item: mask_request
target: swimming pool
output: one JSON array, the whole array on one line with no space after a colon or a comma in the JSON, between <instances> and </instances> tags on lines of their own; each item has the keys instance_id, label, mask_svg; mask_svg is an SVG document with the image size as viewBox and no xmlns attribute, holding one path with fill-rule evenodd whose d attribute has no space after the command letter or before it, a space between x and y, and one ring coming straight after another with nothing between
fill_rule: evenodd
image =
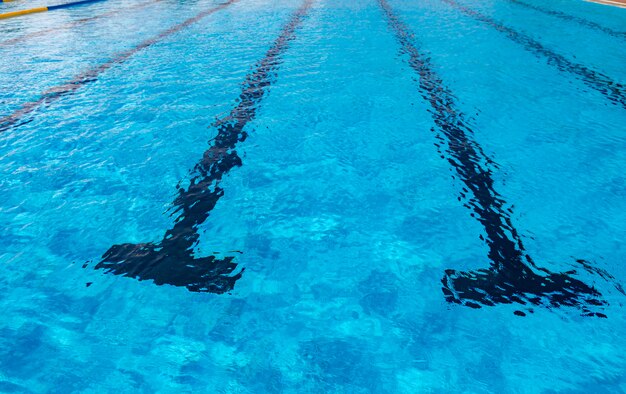
<instances>
[{"instance_id":1,"label":"swimming pool","mask_svg":"<svg viewBox=\"0 0 626 394\"><path fill-rule=\"evenodd\" d=\"M626 218L626 68L626 11L580 1L477 0L249 0L227 1L119 0L5 20L0 22L0 92L1 250L0 392L9 392L321 392L621 392L626 390L624 293ZM19 2L0 6L18 10Z\"/></svg>"}]
</instances>

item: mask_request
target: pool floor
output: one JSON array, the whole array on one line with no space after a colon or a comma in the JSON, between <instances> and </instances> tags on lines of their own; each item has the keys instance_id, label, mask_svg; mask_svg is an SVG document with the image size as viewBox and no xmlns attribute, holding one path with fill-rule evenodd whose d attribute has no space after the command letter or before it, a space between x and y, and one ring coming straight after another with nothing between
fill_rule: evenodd
<instances>
[{"instance_id":1,"label":"pool floor","mask_svg":"<svg viewBox=\"0 0 626 394\"><path fill-rule=\"evenodd\" d=\"M625 269L626 205L626 11L579 0L224 0L121 0L98 2L0 20L0 220L0 293L0 392L437 393L626 393ZM64 3L19 0L0 4L0 13Z\"/></svg>"}]
</instances>

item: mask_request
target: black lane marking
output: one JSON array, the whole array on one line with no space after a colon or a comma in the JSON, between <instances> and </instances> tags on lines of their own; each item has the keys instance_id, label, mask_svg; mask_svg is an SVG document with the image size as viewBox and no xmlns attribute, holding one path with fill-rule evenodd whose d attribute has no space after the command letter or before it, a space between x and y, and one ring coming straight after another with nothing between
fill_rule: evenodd
<instances>
[{"instance_id":1,"label":"black lane marking","mask_svg":"<svg viewBox=\"0 0 626 394\"><path fill-rule=\"evenodd\" d=\"M552 10L518 0L508 0L511 2L526 8L552 16L568 21L576 22L577 23L588 28L600 31L608 35L619 38L626 38L626 32L620 32L604 26L592 21L579 17L561 12L561 11Z\"/></svg>"},{"instance_id":2,"label":"black lane marking","mask_svg":"<svg viewBox=\"0 0 626 394\"><path fill-rule=\"evenodd\" d=\"M485 241L489 249L488 256L491 261L490 267L469 272L460 272L450 269L445 271L442 290L447 301L475 308L514 303L553 307L568 306L580 308L584 315L606 317L603 313L592 311L607 304L596 289L571 276L575 272L553 273L537 266L526 252L518 232L513 225L504 200L495 190L491 171L487 166L491 162L478 143L472 139L473 132L462 113L458 109L453 95L433 69L429 58L421 54L413 43L414 35L393 11L386 0L378 0L387 18L388 24L395 35L401 47L401 53L409 56L409 65L419 76L420 93L432 108L430 112L439 131L438 138L447 145L447 160L456 171L464 186L461 197L468 200L464 205L473 211L472 215L483 225L486 235Z\"/></svg>"},{"instance_id":3,"label":"black lane marking","mask_svg":"<svg viewBox=\"0 0 626 394\"><path fill-rule=\"evenodd\" d=\"M188 19L168 29L130 49L120 53L108 61L91 68L77 75L70 81L53 87L43 92L37 100L24 103L21 107L9 115L0 118L0 133L33 121L28 116L35 112L41 107L47 106L63 97L71 94L88 84L96 81L101 74L116 65L121 64L137 53L176 33L210 15L227 7L235 3L240 0L229 0L216 6L201 12L195 16Z\"/></svg>"},{"instance_id":4,"label":"black lane marking","mask_svg":"<svg viewBox=\"0 0 626 394\"><path fill-rule=\"evenodd\" d=\"M178 185L178 195L173 203L176 216L174 227L166 231L161 241L135 244L114 245L103 255L102 260L94 267L114 274L142 280L151 280L158 285L165 284L184 287L193 292L210 292L220 294L232 290L237 280L241 278L243 270L233 274L237 267L233 256L219 259L214 256L194 257L194 248L199 240L198 228L207 218L224 192L220 185L222 179L230 170L243 164L235 149L237 144L244 141L248 134L243 128L255 118L258 107L274 81L283 56L311 7L313 0L305 0L299 9L294 13L262 60L256 64L255 70L245 78L237 104L225 118L219 119L212 127L217 127L217 135L191 172L190 184L186 189Z\"/></svg>"},{"instance_id":5,"label":"black lane marking","mask_svg":"<svg viewBox=\"0 0 626 394\"><path fill-rule=\"evenodd\" d=\"M504 33L509 39L519 44L525 49L540 58L545 58L548 64L555 66L559 71L571 73L588 86L604 95L611 103L621 106L626 109L626 86L620 83L613 81L610 77L589 68L583 65L575 63L543 46L541 43L526 35L501 24L489 17L462 5L453 0L441 0L476 20L486 24L500 32Z\"/></svg>"}]
</instances>

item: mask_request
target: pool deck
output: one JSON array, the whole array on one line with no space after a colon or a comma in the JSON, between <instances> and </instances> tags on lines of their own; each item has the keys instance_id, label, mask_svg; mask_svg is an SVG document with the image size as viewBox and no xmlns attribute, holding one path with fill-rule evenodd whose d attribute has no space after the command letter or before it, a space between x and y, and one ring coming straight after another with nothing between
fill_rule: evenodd
<instances>
[{"instance_id":1,"label":"pool deck","mask_svg":"<svg viewBox=\"0 0 626 394\"><path fill-rule=\"evenodd\" d=\"M610 5L619 7L624 8L626 8L626 0L586 0L588 1L606 5Z\"/></svg>"}]
</instances>

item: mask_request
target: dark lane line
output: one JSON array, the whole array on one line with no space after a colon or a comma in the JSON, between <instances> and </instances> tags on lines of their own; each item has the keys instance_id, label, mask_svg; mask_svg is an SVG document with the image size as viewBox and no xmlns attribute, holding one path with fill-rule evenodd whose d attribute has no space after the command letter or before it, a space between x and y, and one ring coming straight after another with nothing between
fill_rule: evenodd
<instances>
[{"instance_id":1,"label":"dark lane line","mask_svg":"<svg viewBox=\"0 0 626 394\"><path fill-rule=\"evenodd\" d=\"M120 53L112 59L106 62L87 70L73 78L71 81L54 87L42 93L39 99L23 104L22 107L6 117L0 118L0 133L8 130L33 121L28 116L40 108L50 105L65 96L72 94L76 91L89 83L96 81L99 75L103 73L112 67L123 63L131 57L142 50L151 46L158 42L216 12L222 10L235 3L240 0L227 0L227 1L204 11L170 28L130 49Z\"/></svg>"},{"instance_id":2,"label":"dark lane line","mask_svg":"<svg viewBox=\"0 0 626 394\"><path fill-rule=\"evenodd\" d=\"M183 287L195 292L225 293L233 289L236 281L242 277L243 269L234 275L237 265L231 256L219 259L214 256L194 257L194 249L199 239L198 228L209 216L224 192L220 185L222 179L230 170L243 164L235 148L247 138L246 125L255 118L258 108L277 76L277 72L291 41L295 39L297 30L310 10L313 0L305 0L301 7L295 12L263 59L256 64L256 69L246 77L237 104L227 117L219 120L213 125L217 130L217 135L210 143L202 158L192 170L190 184L186 189L178 185L178 195L173 203L176 216L174 226L166 231L161 241L136 244L113 245L104 255L95 268L117 275L130 277L140 280L150 280L159 285L165 284Z\"/></svg>"},{"instance_id":3,"label":"dark lane line","mask_svg":"<svg viewBox=\"0 0 626 394\"><path fill-rule=\"evenodd\" d=\"M124 8L120 8L97 15L89 17L82 18L62 25L58 25L54 27L37 31L2 41L0 41L0 48L9 46L38 37L40 37L56 33L62 30L67 30L85 23L121 13L125 13L147 7L149 5L163 1L164 0L151 0Z\"/></svg>"},{"instance_id":4,"label":"dark lane line","mask_svg":"<svg viewBox=\"0 0 626 394\"><path fill-rule=\"evenodd\" d=\"M552 10L518 0L507 0L513 3L532 10L552 16L568 21L576 22L577 23L588 28L600 31L606 34L619 38L626 38L626 32L620 32L604 26L592 21L579 17L561 12L561 11Z\"/></svg>"},{"instance_id":5,"label":"dark lane line","mask_svg":"<svg viewBox=\"0 0 626 394\"><path fill-rule=\"evenodd\" d=\"M596 289L571 276L573 272L553 273L537 266L526 252L518 232L512 223L505 201L495 190L491 170L488 165L491 161L472 137L473 133L464 115L457 108L454 96L434 70L428 56L421 54L414 44L415 36L394 12L386 0L378 0L390 27L401 47L400 53L408 55L409 66L418 74L420 93L432 108L430 112L438 129L437 138L446 145L447 160L455 170L464 185L461 197L467 201L464 205L473 211L472 215L480 222L486 233L485 241L489 249L488 256L491 261L489 269L480 269L470 272L458 272L448 268L442 281L445 299L449 302L476 308L498 304L518 303L552 307L568 306L580 308L584 315L606 317L603 313L591 310L601 308L607 304ZM525 315L520 311L515 311L519 315Z\"/></svg>"},{"instance_id":6,"label":"dark lane line","mask_svg":"<svg viewBox=\"0 0 626 394\"><path fill-rule=\"evenodd\" d=\"M596 90L605 96L609 101L626 109L626 86L614 81L608 76L593 70L583 65L572 62L563 56L552 51L544 46L539 42L524 34L516 31L509 27L502 25L493 19L474 10L464 6L453 0L441 0L476 20L486 24L500 32L504 33L509 39L519 44L525 49L540 58L545 58L548 64L554 66L561 71L571 73L588 86Z\"/></svg>"}]
</instances>

